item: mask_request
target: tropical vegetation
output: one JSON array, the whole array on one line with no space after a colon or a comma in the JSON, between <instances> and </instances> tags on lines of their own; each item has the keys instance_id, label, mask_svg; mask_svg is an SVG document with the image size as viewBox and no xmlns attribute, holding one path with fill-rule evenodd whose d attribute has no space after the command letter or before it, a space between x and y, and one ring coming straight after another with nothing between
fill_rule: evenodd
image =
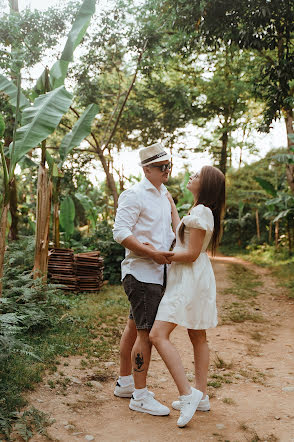
<instances>
[{"instance_id":1,"label":"tropical vegetation","mask_svg":"<svg viewBox=\"0 0 294 442\"><path fill-rule=\"evenodd\" d=\"M104 259L104 286L101 296L102 307L108 309L107 298L126 311L126 305L114 286L120 283L120 264L124 254L123 248L112 240L112 230L119 194L141 178L138 168L128 177L117 165L117 158L154 142L161 141L172 154L175 168L178 157L186 160L183 169L171 177L168 187L176 202L180 215L185 214L193 202L185 186L192 170L190 158L205 153L210 163L222 169L227 181L227 200L221 249L223 253L239 254L263 265L270 265L284 284L294 288L294 138L293 131L294 51L294 5L286 0L231 1L185 0L147 0L138 4L128 0L113 0L104 6L94 0L75 0L41 11L19 8L18 0L1 0L0 25L0 314L0 405L0 438L9 439L12 426L17 420L26 441L39 419L47 420L34 410L26 416L32 427L24 427L17 413L25 403L21 393L38 381L57 356L78 351L78 342L83 334L91 335L90 319L81 318L79 306L84 302L100 303L93 295L64 294L60 287L47 281L48 253L49 248L71 248L77 253L99 249ZM288 141L263 153L256 142L258 132L271 134L271 125L276 120L283 122ZM29 363L33 368L28 372L32 379L30 383L23 382L19 373L27 371ZM67 333L73 333L78 323L82 332L69 342ZM191 128L198 134L192 144L186 141ZM99 170L100 180L95 180L95 170ZM96 352L109 351L101 345ZM49 335L48 349L44 344ZM95 351L85 347L84 352Z\"/></svg>"}]
</instances>

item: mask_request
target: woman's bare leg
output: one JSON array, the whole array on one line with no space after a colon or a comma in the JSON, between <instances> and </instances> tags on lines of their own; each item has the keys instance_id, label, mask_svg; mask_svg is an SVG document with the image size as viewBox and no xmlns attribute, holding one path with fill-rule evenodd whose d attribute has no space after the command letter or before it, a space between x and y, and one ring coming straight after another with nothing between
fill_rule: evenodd
<instances>
[{"instance_id":1,"label":"woman's bare leg","mask_svg":"<svg viewBox=\"0 0 294 442\"><path fill-rule=\"evenodd\" d=\"M206 338L206 330L188 330L188 331L191 342L193 346L194 354L196 388L203 393L203 399L206 395L207 385L207 379L209 363L209 349L208 344Z\"/></svg>"},{"instance_id":2,"label":"woman's bare leg","mask_svg":"<svg viewBox=\"0 0 294 442\"><path fill-rule=\"evenodd\" d=\"M187 395L191 394L191 388L186 376L182 362L180 357L176 349L169 339L170 334L174 329L178 325L163 321L158 321L156 320L152 328L149 336L150 340L155 347L165 363L177 386L180 395Z\"/></svg>"}]
</instances>

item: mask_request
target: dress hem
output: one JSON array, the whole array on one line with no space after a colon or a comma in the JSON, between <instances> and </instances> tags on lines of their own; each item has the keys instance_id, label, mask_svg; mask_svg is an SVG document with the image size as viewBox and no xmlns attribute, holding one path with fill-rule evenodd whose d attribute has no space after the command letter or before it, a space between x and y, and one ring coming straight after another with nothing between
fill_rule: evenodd
<instances>
[{"instance_id":1,"label":"dress hem","mask_svg":"<svg viewBox=\"0 0 294 442\"><path fill-rule=\"evenodd\" d=\"M212 328L216 328L218 324L218 320L214 325L211 325L203 327L197 327L197 328L189 326L185 323L182 322L169 319L163 319L159 317L158 319L156 316L155 320L157 320L171 323L182 326L188 329L195 330L206 330Z\"/></svg>"}]
</instances>

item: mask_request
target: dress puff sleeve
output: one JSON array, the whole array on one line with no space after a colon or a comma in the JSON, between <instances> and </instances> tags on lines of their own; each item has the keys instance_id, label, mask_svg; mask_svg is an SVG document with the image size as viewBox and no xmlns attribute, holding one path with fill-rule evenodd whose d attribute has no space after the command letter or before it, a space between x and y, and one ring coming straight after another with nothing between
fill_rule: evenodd
<instances>
[{"instance_id":1,"label":"dress puff sleeve","mask_svg":"<svg viewBox=\"0 0 294 442\"><path fill-rule=\"evenodd\" d=\"M186 227L193 228L197 228L203 230L212 232L214 228L214 218L211 209L201 204L198 205L192 209L189 215L183 217L183 223L184 223Z\"/></svg>"}]
</instances>

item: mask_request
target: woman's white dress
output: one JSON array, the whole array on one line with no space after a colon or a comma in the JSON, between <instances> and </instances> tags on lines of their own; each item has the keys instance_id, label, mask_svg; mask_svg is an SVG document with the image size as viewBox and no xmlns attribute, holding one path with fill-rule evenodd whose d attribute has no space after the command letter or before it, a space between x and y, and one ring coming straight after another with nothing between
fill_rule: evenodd
<instances>
[{"instance_id":1,"label":"woman's white dress","mask_svg":"<svg viewBox=\"0 0 294 442\"><path fill-rule=\"evenodd\" d=\"M177 227L175 252L180 252L188 248L189 240L190 228L198 228L206 231L201 253L197 259L191 263L187 263L173 262L169 267L167 278L167 287L158 309L156 320L166 321L181 325L187 328L203 330L217 326L216 289L214 273L211 264L210 260L206 252L208 246L213 232L214 224L214 218L211 210L200 203L192 209L189 215L184 216L182 220ZM183 244L180 240L178 234L179 227L183 221L185 225Z\"/></svg>"}]
</instances>

